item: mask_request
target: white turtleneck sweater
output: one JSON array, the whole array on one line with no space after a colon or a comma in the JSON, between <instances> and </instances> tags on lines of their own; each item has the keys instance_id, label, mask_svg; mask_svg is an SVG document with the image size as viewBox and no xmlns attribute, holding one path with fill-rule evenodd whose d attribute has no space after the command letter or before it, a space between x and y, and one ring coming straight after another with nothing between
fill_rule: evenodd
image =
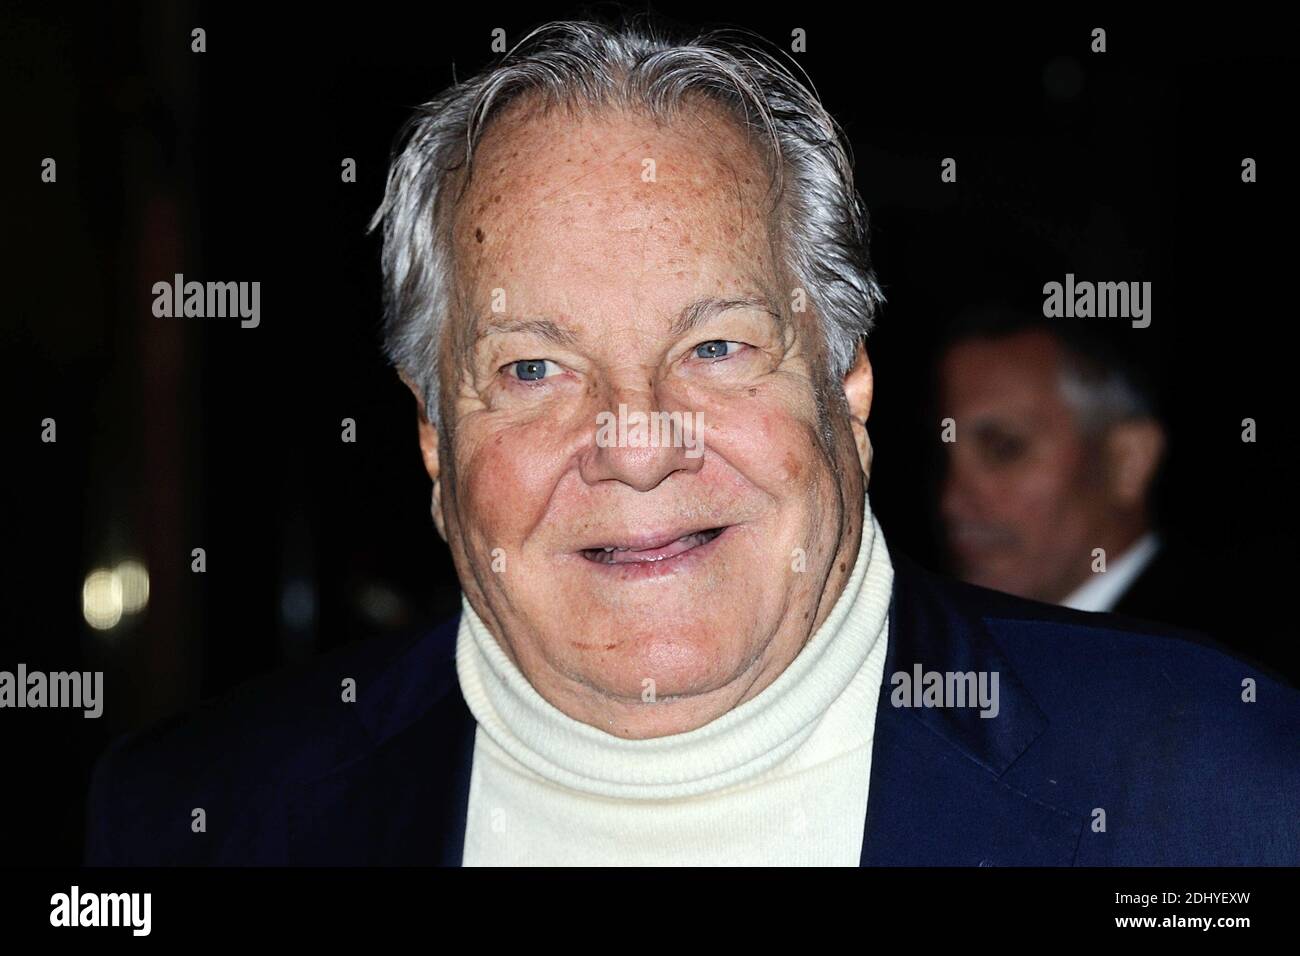
<instances>
[{"instance_id":1,"label":"white turtleneck sweater","mask_svg":"<svg viewBox=\"0 0 1300 956\"><path fill-rule=\"evenodd\" d=\"M847 584L826 620L783 673L758 695L700 728L685 733L640 740L624 739L570 718L544 699L510 660L467 601L463 601L456 662L462 693L477 722L463 860L465 866L524 865L858 865L864 829L876 708L883 680L893 570L883 536L866 499L861 547Z\"/></svg>"}]
</instances>

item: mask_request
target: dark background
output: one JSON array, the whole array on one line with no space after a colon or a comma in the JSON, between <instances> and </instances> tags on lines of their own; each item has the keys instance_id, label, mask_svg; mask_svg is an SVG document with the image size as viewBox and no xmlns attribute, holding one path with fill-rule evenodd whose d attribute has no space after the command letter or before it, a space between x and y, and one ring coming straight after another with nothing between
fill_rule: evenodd
<instances>
[{"instance_id":1,"label":"dark background","mask_svg":"<svg viewBox=\"0 0 1300 956\"><path fill-rule=\"evenodd\" d=\"M389 146L413 106L490 61L490 30L503 26L512 44L533 24L582 13L583 8L535 3L513 13L437 4L269 10L198 3L82 7L12 2L0 14L0 85L3 89L4 302L0 308L5 476L0 670L105 670L105 716L95 721L70 711L0 711L4 811L0 862L63 864L80 858L84 791L93 759L111 736L175 713L257 674L390 629L417 629L455 612L459 594L446 550L428 518L429 484L417 452L414 403L380 356L378 240L363 231L381 196ZM877 381L870 431L877 450L871 497L892 548L941 568L932 515L938 429L923 401L938 328L960 308L998 295L1041 304L1042 283L1064 277L1154 282L1152 327L1123 333L1124 346L1165 383L1172 442L1159 508L1164 528L1251 572L1243 603L1292 592L1297 542L1293 308L1295 67L1286 30L1265 21L1140 20L1114 13L953 16L915 5L915 16L808 4L766 16L746 4L658 3L654 9L682 23L745 26L788 48L792 28L807 30L809 52L796 55L854 143L860 188L873 216L874 254L889 303L869 344ZM155 319L150 286L178 271L190 278L262 282L261 327L242 330L237 319ZM87 572L133 555L149 566L152 596L147 611L106 632L82 621L80 591ZM1292 621L1281 618L1252 644L1282 666L1294 661ZM959 183L940 183L939 161L958 158ZM1092 27L1108 29L1108 53L1088 52ZM1242 157L1258 159L1259 183L1240 182ZM57 158L58 184L39 181L44 156ZM207 29L207 53L190 53L192 27ZM1242 418L1258 420L1258 443L1240 442ZM191 548L206 548L207 573L190 573ZM342 158L357 159L358 182L340 182ZM57 444L39 441L43 418L57 419ZM342 418L357 420L357 443L340 442Z\"/></svg>"}]
</instances>

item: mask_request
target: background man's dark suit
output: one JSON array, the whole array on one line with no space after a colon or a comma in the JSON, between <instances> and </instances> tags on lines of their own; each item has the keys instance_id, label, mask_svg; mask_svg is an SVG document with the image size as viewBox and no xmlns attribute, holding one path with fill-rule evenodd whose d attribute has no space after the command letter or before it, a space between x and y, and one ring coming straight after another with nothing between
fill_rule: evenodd
<instances>
[{"instance_id":1,"label":"background man's dark suit","mask_svg":"<svg viewBox=\"0 0 1300 956\"><path fill-rule=\"evenodd\" d=\"M1300 572L1300 566L1277 558L1268 564L1253 561L1246 565L1231 556L1216 560L1214 556L1177 542L1163 543L1143 570L1122 593L1112 610L1114 614L1201 632L1248 661L1300 688L1300 659L1285 603Z\"/></svg>"},{"instance_id":2,"label":"background man's dark suit","mask_svg":"<svg viewBox=\"0 0 1300 956\"><path fill-rule=\"evenodd\" d=\"M1021 600L939 578L896 554L887 664L877 715L862 860L863 865L1159 865L1300 863L1300 694L1224 654L1160 629L1128 630L1116 619ZM90 864L460 864L476 725L459 694L454 663L455 620L420 638L371 642L319 659L305 672L263 679L198 713L116 741L97 765L88 810ZM1000 714L982 719L978 709L913 709L892 706L890 675L919 663L926 670L998 672ZM356 678L357 703L341 703L341 681ZM206 811L206 833L191 832L193 809ZM1256 680L1256 702L1242 701L1245 678Z\"/></svg>"}]
</instances>

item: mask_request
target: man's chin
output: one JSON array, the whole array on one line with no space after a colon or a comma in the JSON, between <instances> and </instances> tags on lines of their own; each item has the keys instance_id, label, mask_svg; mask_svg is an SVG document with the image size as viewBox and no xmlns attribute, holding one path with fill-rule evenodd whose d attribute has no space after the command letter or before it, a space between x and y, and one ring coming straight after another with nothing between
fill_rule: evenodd
<instances>
[{"instance_id":1,"label":"man's chin","mask_svg":"<svg viewBox=\"0 0 1300 956\"><path fill-rule=\"evenodd\" d=\"M617 638L669 634L677 640L725 640L747 621L753 621L757 598L770 584L735 574L735 568L730 567L699 574L672 574L657 578L618 579L618 572L608 580L602 573L597 580L563 575L539 594L564 594L563 609L571 631L582 640L593 640L600 635L612 635Z\"/></svg>"},{"instance_id":2,"label":"man's chin","mask_svg":"<svg viewBox=\"0 0 1300 956\"><path fill-rule=\"evenodd\" d=\"M571 670L588 676L587 682L604 689L612 695L630 700L706 694L721 689L736 679L751 654L743 629L728 627L722 622L712 620L689 626L668 626L648 630L643 617L635 623L622 627L614 623L585 635L567 638L566 653Z\"/></svg>"}]
</instances>

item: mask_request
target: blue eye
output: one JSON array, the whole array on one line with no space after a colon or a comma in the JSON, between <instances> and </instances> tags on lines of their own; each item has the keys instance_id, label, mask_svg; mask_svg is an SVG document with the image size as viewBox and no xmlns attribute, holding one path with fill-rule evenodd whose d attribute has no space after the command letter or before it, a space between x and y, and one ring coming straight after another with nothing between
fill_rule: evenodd
<instances>
[{"instance_id":1,"label":"blue eye","mask_svg":"<svg viewBox=\"0 0 1300 956\"><path fill-rule=\"evenodd\" d=\"M536 381L542 379L546 373L547 359L534 359L517 361L513 366L516 377L522 381Z\"/></svg>"},{"instance_id":2,"label":"blue eye","mask_svg":"<svg viewBox=\"0 0 1300 956\"><path fill-rule=\"evenodd\" d=\"M729 354L729 342L721 340L713 340L699 344L695 350L695 356L702 358L719 358L724 357Z\"/></svg>"}]
</instances>

